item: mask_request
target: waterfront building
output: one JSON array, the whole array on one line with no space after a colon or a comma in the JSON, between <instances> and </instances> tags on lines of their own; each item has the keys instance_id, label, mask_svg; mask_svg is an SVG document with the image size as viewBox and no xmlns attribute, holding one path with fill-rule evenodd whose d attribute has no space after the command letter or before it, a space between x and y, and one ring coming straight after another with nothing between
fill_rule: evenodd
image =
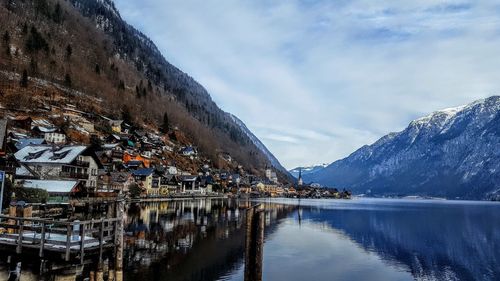
<instances>
[{"instance_id":1,"label":"waterfront building","mask_svg":"<svg viewBox=\"0 0 500 281\"><path fill-rule=\"evenodd\" d=\"M144 190L146 190L147 195L159 195L159 184L153 185L153 181L154 169L152 168L145 168L143 169L139 169L132 172L132 176L134 177L136 183Z\"/></svg>"},{"instance_id":2,"label":"waterfront building","mask_svg":"<svg viewBox=\"0 0 500 281\"><path fill-rule=\"evenodd\" d=\"M15 157L19 162L35 172L40 180L76 180L83 183L89 189L93 190L97 187L98 173L98 169L102 167L99 160L93 150L86 146L78 145L53 146L51 145L30 145L26 146L22 149L15 153Z\"/></svg>"}]
</instances>

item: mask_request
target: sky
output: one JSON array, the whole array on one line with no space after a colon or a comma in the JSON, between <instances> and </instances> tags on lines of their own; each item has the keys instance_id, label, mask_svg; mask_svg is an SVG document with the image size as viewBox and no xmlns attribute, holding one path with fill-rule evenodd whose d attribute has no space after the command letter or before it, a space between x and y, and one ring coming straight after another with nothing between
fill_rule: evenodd
<instances>
[{"instance_id":1,"label":"sky","mask_svg":"<svg viewBox=\"0 0 500 281\"><path fill-rule=\"evenodd\" d=\"M500 2L478 0L474 1L402 0L395 1L353 0L324 1L302 0L114 0L122 17L153 40L167 60L191 76L205 87L219 107L238 116L281 162L288 170L297 166L329 163L347 156L361 146L372 143L387 133L404 129L410 121L440 109L466 104L475 100L500 93Z\"/></svg>"}]
</instances>

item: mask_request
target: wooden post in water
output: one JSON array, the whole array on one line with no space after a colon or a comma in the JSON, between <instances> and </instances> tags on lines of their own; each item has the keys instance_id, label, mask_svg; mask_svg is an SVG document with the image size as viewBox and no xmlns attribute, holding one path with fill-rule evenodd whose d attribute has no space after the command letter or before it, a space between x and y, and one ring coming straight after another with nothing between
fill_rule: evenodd
<instances>
[{"instance_id":1,"label":"wooden post in water","mask_svg":"<svg viewBox=\"0 0 500 281\"><path fill-rule=\"evenodd\" d=\"M120 198L116 204L116 216L117 220L115 223L115 242L116 248L114 258L115 256L115 281L123 281L123 232L124 226L123 217L125 205L125 202L123 198Z\"/></svg>"},{"instance_id":2,"label":"wooden post in water","mask_svg":"<svg viewBox=\"0 0 500 281\"><path fill-rule=\"evenodd\" d=\"M262 279L263 246L264 242L264 228L265 214L259 205L248 208L246 212L246 229L245 252L245 281L261 281Z\"/></svg>"},{"instance_id":3,"label":"wooden post in water","mask_svg":"<svg viewBox=\"0 0 500 281\"><path fill-rule=\"evenodd\" d=\"M96 275L96 281L104 281L103 266L104 268L103 255L104 233L104 220L102 217L100 221L99 241L99 250L98 265Z\"/></svg>"},{"instance_id":4,"label":"wooden post in water","mask_svg":"<svg viewBox=\"0 0 500 281\"><path fill-rule=\"evenodd\" d=\"M15 205L10 205L9 208L9 217L16 217L16 209L17 209ZM15 225L17 221L10 219L8 221L8 224L13 225ZM14 233L14 229L9 229L8 232L10 234Z\"/></svg>"}]
</instances>

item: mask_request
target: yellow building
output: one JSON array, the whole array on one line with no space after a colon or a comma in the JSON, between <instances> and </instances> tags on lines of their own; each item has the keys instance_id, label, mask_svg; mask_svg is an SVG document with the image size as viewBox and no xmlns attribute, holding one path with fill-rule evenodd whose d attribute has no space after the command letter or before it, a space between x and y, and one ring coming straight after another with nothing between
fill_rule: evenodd
<instances>
[{"instance_id":1,"label":"yellow building","mask_svg":"<svg viewBox=\"0 0 500 281\"><path fill-rule=\"evenodd\" d=\"M141 169L135 170L132 174L137 184L146 191L147 196L154 195L159 195L159 188L158 184L153 185L153 181L154 169L150 168L145 168L147 169Z\"/></svg>"},{"instance_id":2,"label":"yellow building","mask_svg":"<svg viewBox=\"0 0 500 281\"><path fill-rule=\"evenodd\" d=\"M121 126L123 122L122 120L110 120L109 123L113 132L118 133L120 133L122 130Z\"/></svg>"}]
</instances>

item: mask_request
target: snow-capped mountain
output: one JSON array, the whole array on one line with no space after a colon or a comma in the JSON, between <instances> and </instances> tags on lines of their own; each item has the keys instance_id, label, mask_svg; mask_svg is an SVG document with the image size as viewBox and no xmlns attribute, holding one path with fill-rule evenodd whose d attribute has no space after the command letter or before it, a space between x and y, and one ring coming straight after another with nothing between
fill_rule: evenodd
<instances>
[{"instance_id":1,"label":"snow-capped mountain","mask_svg":"<svg viewBox=\"0 0 500 281\"><path fill-rule=\"evenodd\" d=\"M357 194L388 195L402 196L409 195L436 196L450 198L487 199L500 197L500 96L493 96L464 106L437 111L425 117L412 121L406 129L400 132L388 134L371 145L364 146L345 158L335 162L324 169L305 175L304 180L318 182L327 186L343 187L351 189Z\"/></svg>"},{"instance_id":2,"label":"snow-capped mountain","mask_svg":"<svg viewBox=\"0 0 500 281\"><path fill-rule=\"evenodd\" d=\"M291 175L298 179L301 170L303 176L309 174L317 172L327 167L329 165L327 164L323 164L319 165L315 165L309 166L297 167L289 171Z\"/></svg>"}]
</instances>

